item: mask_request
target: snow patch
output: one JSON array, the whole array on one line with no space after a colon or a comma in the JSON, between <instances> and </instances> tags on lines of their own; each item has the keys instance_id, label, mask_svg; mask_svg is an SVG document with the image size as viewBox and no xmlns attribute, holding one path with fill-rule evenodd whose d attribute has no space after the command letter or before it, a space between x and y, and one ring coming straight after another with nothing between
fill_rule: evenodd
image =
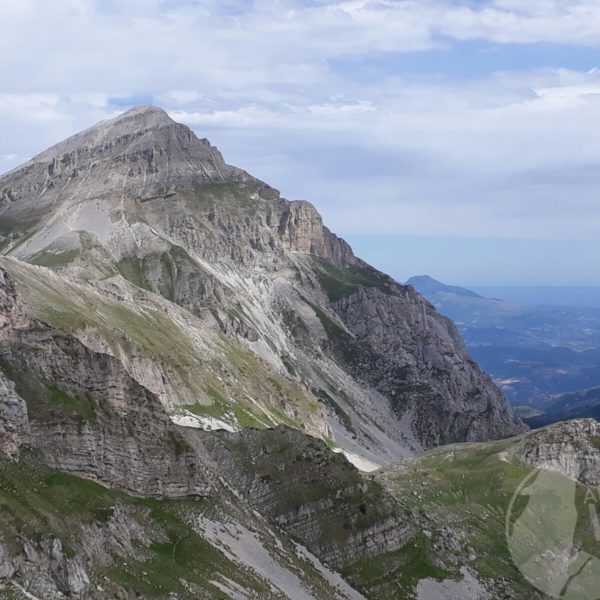
<instances>
[{"instance_id":1,"label":"snow patch","mask_svg":"<svg viewBox=\"0 0 600 600\"><path fill-rule=\"evenodd\" d=\"M366 472L372 472L379 469L382 465L369 460L359 455L340 448L333 448L333 452L337 453L341 453L345 456L348 461L361 471Z\"/></svg>"},{"instance_id":2,"label":"snow patch","mask_svg":"<svg viewBox=\"0 0 600 600\"><path fill-rule=\"evenodd\" d=\"M225 430L231 432L238 431L230 424L214 417L196 415L186 410L184 414L171 415L171 421L178 425L198 429L202 429L206 431Z\"/></svg>"},{"instance_id":3,"label":"snow patch","mask_svg":"<svg viewBox=\"0 0 600 600\"><path fill-rule=\"evenodd\" d=\"M510 463L509 455L507 451L504 451L500 453L499 452L498 457L501 462Z\"/></svg>"}]
</instances>

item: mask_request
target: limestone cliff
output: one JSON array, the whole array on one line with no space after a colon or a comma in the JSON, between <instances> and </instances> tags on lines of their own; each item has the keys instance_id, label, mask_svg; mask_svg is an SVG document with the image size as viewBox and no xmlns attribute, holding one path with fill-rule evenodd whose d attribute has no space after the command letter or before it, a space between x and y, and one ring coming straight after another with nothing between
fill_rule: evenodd
<instances>
[{"instance_id":1,"label":"limestone cliff","mask_svg":"<svg viewBox=\"0 0 600 600\"><path fill-rule=\"evenodd\" d=\"M109 355L94 352L82 344L78 339L55 330L43 323L27 319L10 277L4 271L0 280L0 302L3 322L0 331L0 389L3 393L0 405L0 439L4 449L16 455L20 446L34 447L49 466L90 478L115 488L146 496L168 497L207 496L213 488L213 477L197 458L175 425L171 422L158 398L134 380L118 360Z\"/></svg>"}]
</instances>

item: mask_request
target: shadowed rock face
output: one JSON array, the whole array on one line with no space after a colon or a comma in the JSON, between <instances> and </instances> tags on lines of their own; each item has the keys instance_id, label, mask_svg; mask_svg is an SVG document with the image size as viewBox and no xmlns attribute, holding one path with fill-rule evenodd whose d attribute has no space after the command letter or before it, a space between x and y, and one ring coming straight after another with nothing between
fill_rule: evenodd
<instances>
[{"instance_id":1,"label":"shadowed rock face","mask_svg":"<svg viewBox=\"0 0 600 600\"><path fill-rule=\"evenodd\" d=\"M487 439L511 435L525 430L493 383L469 357L453 325L410 288L400 285L354 256L350 246L323 226L321 216L309 202L284 200L278 191L241 170L226 164L218 150L157 108L143 105L80 133L38 155L28 163L0 178L0 229L6 255L52 268L66 280L87 281L103 293L108 283L123 289L122 298L132 297L126 280L181 306L205 324L218 327L230 343L253 351L269 370L294 382L309 402L320 403L328 418L320 428L347 450L381 464L423 448L452 441ZM176 384L164 378L162 397L169 397L169 410L187 403L205 383L192 377ZM128 368L132 377L154 389L145 373L167 371L156 359L137 348L133 354L151 368ZM89 345L93 332L74 329L71 333ZM264 391L252 399L259 404L272 392Z\"/></svg>"},{"instance_id":2,"label":"shadowed rock face","mask_svg":"<svg viewBox=\"0 0 600 600\"><path fill-rule=\"evenodd\" d=\"M269 431L246 430L239 433L220 433L202 438L202 448L221 466L221 472L235 487L249 504L274 523L298 539L328 564L340 569L362 559L397 550L405 545L414 534L409 513L401 510L395 499L373 480L363 478L359 473L342 455L332 453L323 442L305 436L294 430L280 427Z\"/></svg>"},{"instance_id":3,"label":"shadowed rock face","mask_svg":"<svg viewBox=\"0 0 600 600\"><path fill-rule=\"evenodd\" d=\"M410 287L394 286L392 293L384 293L376 288L364 289L335 303L334 308L354 336L354 343L357 349L361 349L365 362L349 360L351 368L388 398L398 415L408 412L414 416L413 426L423 444L429 447L461 441L474 441L504 437L523 429L507 404L502 393L470 357L454 324L439 313Z\"/></svg>"}]
</instances>

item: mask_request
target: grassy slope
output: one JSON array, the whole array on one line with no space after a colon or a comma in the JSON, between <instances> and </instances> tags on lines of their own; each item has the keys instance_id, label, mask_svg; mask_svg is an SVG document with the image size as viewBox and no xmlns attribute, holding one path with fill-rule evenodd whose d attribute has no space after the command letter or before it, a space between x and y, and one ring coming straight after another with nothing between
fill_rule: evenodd
<instances>
[{"instance_id":1,"label":"grassy slope","mask_svg":"<svg viewBox=\"0 0 600 600\"><path fill-rule=\"evenodd\" d=\"M483 578L497 578L506 577L518 582L520 576L509 555L504 536L506 512L513 494L522 480L529 472L528 468L516 462L507 462L501 458L511 441L503 441L498 443L480 444L463 444L437 449L406 465L402 472L396 472L391 468L382 472L380 478L407 508L422 512L434 535L430 538L435 541L436 532L445 526L466 532L465 547L474 549L474 560L469 563ZM424 535L420 552L424 554L424 566L431 562L427 556L432 548L432 542ZM458 577L456 565L448 564L446 570Z\"/></svg>"},{"instance_id":2,"label":"grassy slope","mask_svg":"<svg viewBox=\"0 0 600 600\"><path fill-rule=\"evenodd\" d=\"M374 287L384 291L389 292L394 289L394 282L390 277L382 273L371 267L356 267L344 268L336 266L325 260L316 256L311 256L320 285L328 297L330 301L334 302L354 293L361 287L369 288Z\"/></svg>"},{"instance_id":3,"label":"grassy slope","mask_svg":"<svg viewBox=\"0 0 600 600\"><path fill-rule=\"evenodd\" d=\"M511 598L529 600L542 597L525 579L513 563L505 537L506 515L513 495L531 469L514 459L507 458L506 451L515 440L504 440L498 442L478 444L460 444L439 448L426 453L419 458L382 469L377 475L378 480L394 494L404 507L415 512L421 531L414 541L399 552L357 565L355 574L348 573L351 582L358 586L372 589L375 597L385 598L387 593L399 584L403 590L396 598L413 598L416 585L423 577L461 579L460 566L467 565L484 580L495 580L495 593L500 597L509 592ZM575 538L596 555L599 547L591 548L592 540L586 515L581 513ZM522 499L517 502L515 514L526 506ZM578 497L581 502L586 490L578 485Z\"/></svg>"},{"instance_id":4,"label":"grassy slope","mask_svg":"<svg viewBox=\"0 0 600 600\"><path fill-rule=\"evenodd\" d=\"M279 530L276 536L260 518L247 509L224 489L219 498L210 499L170 500L141 499L108 489L89 481L44 467L34 455L25 452L17 462L0 455L0 534L3 542L16 552L20 552L25 539L33 544L50 536L60 538L67 558L81 557L91 529L109 528L108 537L115 539L115 526L110 524L112 517L118 509L132 521L132 542L135 552L117 553L107 545L113 563L86 568L94 583L101 585L107 597L112 597L118 587L146 598L165 598L174 591L180 598L229 599L213 582L227 583L227 578L257 598L268 600L284 600L285 596L273 588L260 572L232 560L218 548L195 532L189 524L201 516L220 523L241 522L260 539L264 549L287 569L296 574L313 593L316 600L334 598L332 588L310 563L296 554L295 543Z\"/></svg>"},{"instance_id":5,"label":"grassy slope","mask_svg":"<svg viewBox=\"0 0 600 600\"><path fill-rule=\"evenodd\" d=\"M0 259L0 266L7 269L16 280L19 291L31 307L36 317L59 330L74 333L84 330L93 330L106 342L114 355L127 362L128 356L141 354L164 366L186 389L188 397L193 397L197 401L185 407L196 414L216 417L236 427L248 426L265 427L280 423L300 429L318 413L320 407L294 383L271 371L251 352L227 336L217 334L198 324L204 338L203 342L212 346L210 353L200 349L193 339L196 318L175 305L170 305L170 311L177 314L176 322L165 309L166 301L142 290L135 291L139 298L132 306L101 295L89 287L69 282L44 269L35 268L14 259Z\"/></svg>"}]
</instances>

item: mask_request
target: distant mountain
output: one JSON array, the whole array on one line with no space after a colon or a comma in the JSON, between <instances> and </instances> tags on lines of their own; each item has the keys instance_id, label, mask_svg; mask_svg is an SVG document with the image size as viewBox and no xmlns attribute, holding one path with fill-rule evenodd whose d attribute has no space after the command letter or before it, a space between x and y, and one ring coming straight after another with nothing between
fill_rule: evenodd
<instances>
[{"instance_id":1,"label":"distant mountain","mask_svg":"<svg viewBox=\"0 0 600 600\"><path fill-rule=\"evenodd\" d=\"M468 289L462 287L447 285L427 275L411 277L406 283L408 285L412 285L418 292L427 297L436 294L452 294L463 297L472 298L483 298L482 296Z\"/></svg>"},{"instance_id":2,"label":"distant mountain","mask_svg":"<svg viewBox=\"0 0 600 600\"><path fill-rule=\"evenodd\" d=\"M521 314L527 310L523 307L499 300L482 296L475 292L466 288L446 284L426 275L411 277L405 284L412 286L442 312L460 324L476 323L480 326L488 326L493 327L501 324L506 317Z\"/></svg>"}]
</instances>

